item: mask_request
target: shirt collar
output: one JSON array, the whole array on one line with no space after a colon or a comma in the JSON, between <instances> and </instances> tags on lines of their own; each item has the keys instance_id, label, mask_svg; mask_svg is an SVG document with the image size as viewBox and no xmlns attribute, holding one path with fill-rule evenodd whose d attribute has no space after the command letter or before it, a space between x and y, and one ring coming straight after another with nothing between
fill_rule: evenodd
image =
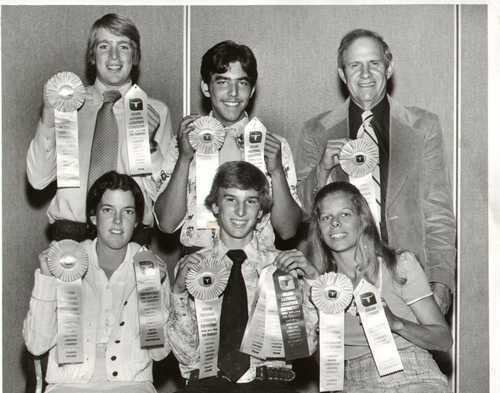
<instances>
[{"instance_id":1,"label":"shirt collar","mask_svg":"<svg viewBox=\"0 0 500 393\"><path fill-rule=\"evenodd\" d=\"M93 255L93 257L89 256L89 264L91 264L97 269L101 269L101 268L98 261L97 248L96 249L97 243L97 236L92 242L91 247L91 251ZM123 269L123 267L126 263L127 261L131 260L131 258L130 253L134 251L131 248L131 244L130 242L127 246L127 250L122 262L118 267L116 271Z\"/></svg>"},{"instance_id":2,"label":"shirt collar","mask_svg":"<svg viewBox=\"0 0 500 393\"><path fill-rule=\"evenodd\" d=\"M238 132L243 129L248 124L249 120L249 118L247 113L245 110L243 117L237 122L224 128L225 131L226 129L226 132L234 130L233 132ZM213 111L210 111L209 116L215 118L214 114L213 116Z\"/></svg>"},{"instance_id":3,"label":"shirt collar","mask_svg":"<svg viewBox=\"0 0 500 393\"><path fill-rule=\"evenodd\" d=\"M259 251L259 246L257 237L254 233L251 240L243 249L243 250L247 256L247 260L253 260L252 256L257 254ZM221 258L227 254L230 249L219 239L215 245L216 255Z\"/></svg>"},{"instance_id":4,"label":"shirt collar","mask_svg":"<svg viewBox=\"0 0 500 393\"><path fill-rule=\"evenodd\" d=\"M101 94L101 96L104 91L111 90L118 90L120 93L122 97L126 94L131 87L132 86L132 82L130 80L124 84L118 87L112 87L104 85L100 80L96 78L94 85Z\"/></svg>"},{"instance_id":5,"label":"shirt collar","mask_svg":"<svg viewBox=\"0 0 500 393\"><path fill-rule=\"evenodd\" d=\"M370 110L373 114L375 118L378 121L383 118L384 114L389 112L389 104L388 99L386 94L383 99L377 104L372 108ZM361 119L361 115L365 110L361 108L352 100L350 100L349 111L351 115L357 118Z\"/></svg>"},{"instance_id":6,"label":"shirt collar","mask_svg":"<svg viewBox=\"0 0 500 393\"><path fill-rule=\"evenodd\" d=\"M349 123L349 134L352 139L355 139L358 130L362 123L362 114L365 110L361 108L351 99L349 101L348 115ZM374 107L370 109L374 117L376 122L384 129L388 129L389 121L390 106L387 94L383 99Z\"/></svg>"}]
</instances>

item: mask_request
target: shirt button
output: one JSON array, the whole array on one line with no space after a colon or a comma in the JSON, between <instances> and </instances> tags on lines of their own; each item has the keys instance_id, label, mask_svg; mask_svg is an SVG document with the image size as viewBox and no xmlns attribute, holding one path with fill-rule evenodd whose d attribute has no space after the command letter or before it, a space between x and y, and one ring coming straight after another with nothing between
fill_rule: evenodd
<instances>
[{"instance_id":1,"label":"shirt button","mask_svg":"<svg viewBox=\"0 0 500 393\"><path fill-rule=\"evenodd\" d=\"M124 326L125 322L126 321L121 321L120 324L120 326Z\"/></svg>"},{"instance_id":2,"label":"shirt button","mask_svg":"<svg viewBox=\"0 0 500 393\"><path fill-rule=\"evenodd\" d=\"M116 356L112 355L114 356L111 356L111 360L114 361L116 360Z\"/></svg>"},{"instance_id":3,"label":"shirt button","mask_svg":"<svg viewBox=\"0 0 500 393\"><path fill-rule=\"evenodd\" d=\"M124 301L124 305L125 307L128 303L128 301Z\"/></svg>"},{"instance_id":4,"label":"shirt button","mask_svg":"<svg viewBox=\"0 0 500 393\"><path fill-rule=\"evenodd\" d=\"M113 371L112 375L115 377L119 374L118 373L117 371Z\"/></svg>"},{"instance_id":5,"label":"shirt button","mask_svg":"<svg viewBox=\"0 0 500 393\"><path fill-rule=\"evenodd\" d=\"M115 343L118 344L120 343L120 340L115 340Z\"/></svg>"}]
</instances>

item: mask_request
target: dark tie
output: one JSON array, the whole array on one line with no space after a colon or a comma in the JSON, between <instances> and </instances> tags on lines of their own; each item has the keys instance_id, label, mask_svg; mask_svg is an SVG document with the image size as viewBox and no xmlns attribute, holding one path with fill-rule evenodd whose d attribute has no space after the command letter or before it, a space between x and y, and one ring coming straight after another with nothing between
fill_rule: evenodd
<instances>
[{"instance_id":1,"label":"dark tie","mask_svg":"<svg viewBox=\"0 0 500 393\"><path fill-rule=\"evenodd\" d=\"M246 253L242 250L228 250L227 255L233 262L229 279L223 297L220 325L220 330L219 367L223 374L228 377L233 381L237 381L249 368L250 362L249 356L240 352L239 350L248 319L248 310L247 295L244 281L241 270L241 264L246 260Z\"/></svg>"},{"instance_id":2,"label":"dark tie","mask_svg":"<svg viewBox=\"0 0 500 393\"><path fill-rule=\"evenodd\" d=\"M361 138L365 137L370 139L379 149L378 139L372 124L373 117L373 113L369 110L362 113L362 119L363 121L358 131L357 138ZM381 216L381 199L380 176L380 160L372 173L372 183L373 183L376 196L376 206L370 206L373 215L378 226L380 226Z\"/></svg>"},{"instance_id":3,"label":"dark tie","mask_svg":"<svg viewBox=\"0 0 500 393\"><path fill-rule=\"evenodd\" d=\"M120 92L116 90L112 90L103 92L103 104L97 114L95 128L92 145L89 170L88 185L87 189L91 187L95 180L110 170L116 170L117 157L118 153L118 126L113 111L113 105L121 96Z\"/></svg>"}]
</instances>

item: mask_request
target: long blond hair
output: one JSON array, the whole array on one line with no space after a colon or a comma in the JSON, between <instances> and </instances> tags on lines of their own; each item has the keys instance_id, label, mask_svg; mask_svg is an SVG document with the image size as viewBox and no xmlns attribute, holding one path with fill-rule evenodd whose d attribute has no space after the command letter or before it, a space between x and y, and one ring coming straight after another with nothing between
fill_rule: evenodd
<instances>
[{"instance_id":1,"label":"long blond hair","mask_svg":"<svg viewBox=\"0 0 500 393\"><path fill-rule=\"evenodd\" d=\"M328 271L337 271L337 266L333 254L321 237L319 226L319 204L328 196L337 193L345 193L350 199L355 209L355 213L360 217L362 230L358 239L355 257L357 264L356 274L358 279L364 278L373 284L376 283L380 267L378 261L380 257L391 274L394 280L402 285L406 281L398 275L396 270L397 264L397 253L382 242L377 227L366 200L355 186L347 182L333 182L323 187L315 196L309 225L308 244L306 248L306 254L321 273Z\"/></svg>"}]
</instances>

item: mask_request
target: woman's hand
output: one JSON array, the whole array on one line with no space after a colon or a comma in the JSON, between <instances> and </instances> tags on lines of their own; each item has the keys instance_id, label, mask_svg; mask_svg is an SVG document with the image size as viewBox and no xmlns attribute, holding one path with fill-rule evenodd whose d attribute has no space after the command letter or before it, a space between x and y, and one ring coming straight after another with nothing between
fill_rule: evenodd
<instances>
[{"instance_id":1,"label":"woman's hand","mask_svg":"<svg viewBox=\"0 0 500 393\"><path fill-rule=\"evenodd\" d=\"M56 243L56 241L52 241L47 249L46 249L39 254L38 257L40 265L40 270L42 274L48 276L52 276L48 267L48 256L50 248Z\"/></svg>"},{"instance_id":2,"label":"woman's hand","mask_svg":"<svg viewBox=\"0 0 500 393\"><path fill-rule=\"evenodd\" d=\"M302 252L298 250L294 249L281 252L276 258L275 263L276 267L288 273L297 278L317 279L320 275L319 272L314 265L307 260Z\"/></svg>"}]
</instances>

